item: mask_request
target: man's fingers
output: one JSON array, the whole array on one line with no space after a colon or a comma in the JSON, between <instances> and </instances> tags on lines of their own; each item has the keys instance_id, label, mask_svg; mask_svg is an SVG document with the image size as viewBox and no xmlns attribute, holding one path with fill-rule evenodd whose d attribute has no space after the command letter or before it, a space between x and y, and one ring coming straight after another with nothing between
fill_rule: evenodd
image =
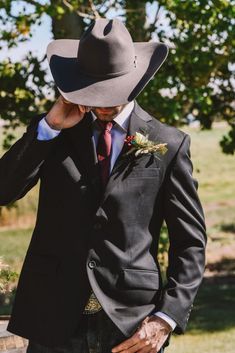
<instances>
[{"instance_id":1,"label":"man's fingers","mask_svg":"<svg viewBox=\"0 0 235 353\"><path fill-rule=\"evenodd\" d=\"M155 353L159 352L164 342L168 336L168 328L162 327L162 323L156 318L150 320L148 316L146 318L133 336L116 346L112 348L112 353Z\"/></svg>"},{"instance_id":2,"label":"man's fingers","mask_svg":"<svg viewBox=\"0 0 235 353\"><path fill-rule=\"evenodd\" d=\"M120 344L112 348L112 353L122 352L122 351L126 350L131 347L137 344L140 340L139 336L136 334L135 334L130 338L128 338L128 339L124 341Z\"/></svg>"},{"instance_id":3,"label":"man's fingers","mask_svg":"<svg viewBox=\"0 0 235 353\"><path fill-rule=\"evenodd\" d=\"M156 347L154 350L151 345L150 343L149 345L148 345L137 351L139 353L157 353Z\"/></svg>"},{"instance_id":4,"label":"man's fingers","mask_svg":"<svg viewBox=\"0 0 235 353\"><path fill-rule=\"evenodd\" d=\"M149 349L151 349L151 346L149 342L150 341L142 340L140 341L136 344L133 346L129 348L128 348L127 352L130 353L142 352L142 349L146 347L148 347L147 353L148 351L149 353Z\"/></svg>"}]
</instances>

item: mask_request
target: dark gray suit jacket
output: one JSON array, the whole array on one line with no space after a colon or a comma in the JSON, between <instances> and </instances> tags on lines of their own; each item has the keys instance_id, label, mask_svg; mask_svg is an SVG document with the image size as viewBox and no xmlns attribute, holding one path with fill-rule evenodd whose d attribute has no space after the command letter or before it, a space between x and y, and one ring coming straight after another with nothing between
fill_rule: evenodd
<instances>
[{"instance_id":1,"label":"dark gray suit jacket","mask_svg":"<svg viewBox=\"0 0 235 353\"><path fill-rule=\"evenodd\" d=\"M46 141L37 140L37 126L42 115L35 117L23 135L0 160L0 204L5 205L24 196L40 179L40 189L38 210L36 223L21 273L11 318L8 327L9 331L48 346L64 343L72 334L78 325L85 305L92 289L108 315L127 337L134 333L140 323L148 314L160 309L177 322L175 333L181 333L185 330L194 299L204 273L206 235L203 212L197 193L197 183L192 174L192 166L189 149L190 140L189 136L177 129L161 123L152 117L136 103L130 119L129 134L133 135L137 132L149 134L149 140L168 143L168 152L158 159L148 155L125 157L126 149L125 145L114 166L105 192L102 194L95 147L91 126L92 119L90 113L76 126L62 131L56 138ZM170 237L169 265L167 273L167 284L163 289L159 265L157 259L159 236L163 220L166 221Z\"/></svg>"}]
</instances>

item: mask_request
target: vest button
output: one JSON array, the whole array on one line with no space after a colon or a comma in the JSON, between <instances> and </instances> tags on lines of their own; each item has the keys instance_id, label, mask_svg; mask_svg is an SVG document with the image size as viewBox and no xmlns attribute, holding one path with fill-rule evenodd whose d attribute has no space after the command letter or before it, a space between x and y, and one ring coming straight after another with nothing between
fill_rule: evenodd
<instances>
[{"instance_id":1,"label":"vest button","mask_svg":"<svg viewBox=\"0 0 235 353\"><path fill-rule=\"evenodd\" d=\"M90 260L92 261L89 261L88 265L90 269L92 269L96 267L96 262L94 260Z\"/></svg>"}]
</instances>

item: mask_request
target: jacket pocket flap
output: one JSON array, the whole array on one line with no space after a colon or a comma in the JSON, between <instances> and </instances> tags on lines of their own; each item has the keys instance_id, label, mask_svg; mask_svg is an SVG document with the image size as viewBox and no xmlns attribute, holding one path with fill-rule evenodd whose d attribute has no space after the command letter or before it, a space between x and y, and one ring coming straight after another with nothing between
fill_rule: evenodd
<instances>
[{"instance_id":1,"label":"jacket pocket flap","mask_svg":"<svg viewBox=\"0 0 235 353\"><path fill-rule=\"evenodd\" d=\"M154 178L158 177L160 172L160 168L144 168L137 167L133 169L128 176L130 178Z\"/></svg>"},{"instance_id":2,"label":"jacket pocket flap","mask_svg":"<svg viewBox=\"0 0 235 353\"><path fill-rule=\"evenodd\" d=\"M135 269L123 269L123 271L120 278L120 287L128 289L145 289L154 290L159 289L159 272L155 270Z\"/></svg>"},{"instance_id":3,"label":"jacket pocket flap","mask_svg":"<svg viewBox=\"0 0 235 353\"><path fill-rule=\"evenodd\" d=\"M23 265L23 270L35 272L43 274L47 274L51 273L56 272L57 269L60 261L58 258L56 258L46 255L31 254L27 256Z\"/></svg>"}]
</instances>

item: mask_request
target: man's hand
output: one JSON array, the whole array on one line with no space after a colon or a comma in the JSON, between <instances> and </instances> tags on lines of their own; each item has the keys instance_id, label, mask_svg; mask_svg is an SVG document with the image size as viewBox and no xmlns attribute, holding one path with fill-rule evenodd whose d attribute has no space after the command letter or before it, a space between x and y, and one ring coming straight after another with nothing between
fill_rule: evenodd
<instances>
[{"instance_id":1,"label":"man's hand","mask_svg":"<svg viewBox=\"0 0 235 353\"><path fill-rule=\"evenodd\" d=\"M59 97L52 107L51 109L45 118L50 127L54 129L59 130L68 128L72 127L82 120L84 116L84 114L90 110L90 107L86 107L81 105L77 105L69 102L65 100L62 96L59 96Z\"/></svg>"},{"instance_id":2,"label":"man's hand","mask_svg":"<svg viewBox=\"0 0 235 353\"><path fill-rule=\"evenodd\" d=\"M155 353L159 352L162 346L163 345L172 329L169 324L159 317L155 316L148 317L147 316L133 336L129 338L113 348L112 351L114 353L137 353L135 352L142 353Z\"/></svg>"}]
</instances>

